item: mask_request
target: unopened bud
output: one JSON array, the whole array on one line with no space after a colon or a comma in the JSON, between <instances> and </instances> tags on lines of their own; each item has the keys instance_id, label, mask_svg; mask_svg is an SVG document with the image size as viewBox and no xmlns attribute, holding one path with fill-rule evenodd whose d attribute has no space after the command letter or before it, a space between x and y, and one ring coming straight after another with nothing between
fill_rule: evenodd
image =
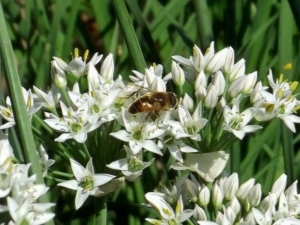
<instances>
[{"instance_id":1,"label":"unopened bud","mask_svg":"<svg viewBox=\"0 0 300 225\"><path fill-rule=\"evenodd\" d=\"M239 77L243 75L244 75L245 71L245 61L246 60L242 59L240 60L235 64L234 65L232 70L230 74L229 75L229 81L231 82L238 78Z\"/></svg>"},{"instance_id":2,"label":"unopened bud","mask_svg":"<svg viewBox=\"0 0 300 225\"><path fill-rule=\"evenodd\" d=\"M235 196L230 202L230 206L236 215L241 211L241 206L237 198Z\"/></svg>"},{"instance_id":3,"label":"unopened bud","mask_svg":"<svg viewBox=\"0 0 300 225\"><path fill-rule=\"evenodd\" d=\"M207 87L207 79L205 73L202 71L197 75L194 86L195 90L196 90L201 86L205 88Z\"/></svg>"},{"instance_id":4,"label":"unopened bud","mask_svg":"<svg viewBox=\"0 0 300 225\"><path fill-rule=\"evenodd\" d=\"M220 208L222 205L222 203L224 196L219 186L215 183L212 190L212 201L213 205L217 208Z\"/></svg>"},{"instance_id":5,"label":"unopened bud","mask_svg":"<svg viewBox=\"0 0 300 225\"><path fill-rule=\"evenodd\" d=\"M180 64L173 61L172 64L171 68L173 80L176 85L179 86L183 86L183 85L185 82L185 76L184 72L180 66L178 65Z\"/></svg>"},{"instance_id":6,"label":"unopened bud","mask_svg":"<svg viewBox=\"0 0 300 225\"><path fill-rule=\"evenodd\" d=\"M210 84L207 89L207 94L205 98L204 103L205 107L210 108L214 108L216 106L218 99L216 92L216 89L214 85L212 84Z\"/></svg>"},{"instance_id":7,"label":"unopened bud","mask_svg":"<svg viewBox=\"0 0 300 225\"><path fill-rule=\"evenodd\" d=\"M183 98L182 101L182 105L187 109L188 109L189 112L192 112L194 108L194 103L192 98L186 93L185 93Z\"/></svg>"},{"instance_id":8,"label":"unopened bud","mask_svg":"<svg viewBox=\"0 0 300 225\"><path fill-rule=\"evenodd\" d=\"M205 207L209 203L210 197L210 192L207 186L203 185L200 191L199 196L199 201L200 205Z\"/></svg>"},{"instance_id":9,"label":"unopened bud","mask_svg":"<svg viewBox=\"0 0 300 225\"><path fill-rule=\"evenodd\" d=\"M257 78L257 73L256 71L247 75L246 76L245 83L244 81L244 86L242 92L244 94L251 94L253 90L253 88L256 82Z\"/></svg>"},{"instance_id":10,"label":"unopened bud","mask_svg":"<svg viewBox=\"0 0 300 225\"><path fill-rule=\"evenodd\" d=\"M209 72L213 73L219 70L224 66L225 62L225 60L227 52L227 48L225 48L213 55L213 56L206 65L205 70Z\"/></svg>"},{"instance_id":11,"label":"unopened bud","mask_svg":"<svg viewBox=\"0 0 300 225\"><path fill-rule=\"evenodd\" d=\"M245 80L245 75L242 76L234 80L230 85L228 91L229 95L233 98L237 97L242 91L244 86Z\"/></svg>"},{"instance_id":12,"label":"unopened bud","mask_svg":"<svg viewBox=\"0 0 300 225\"><path fill-rule=\"evenodd\" d=\"M233 69L234 61L234 51L232 47L227 48L227 51L228 49L227 54L225 58L225 63L223 69L223 70L225 74L229 74Z\"/></svg>"},{"instance_id":13,"label":"unopened bud","mask_svg":"<svg viewBox=\"0 0 300 225\"><path fill-rule=\"evenodd\" d=\"M226 83L225 79L222 72L221 71L217 71L215 75L213 77L212 83L214 84L217 96L219 96L223 94L225 89Z\"/></svg>"},{"instance_id":14,"label":"unopened bud","mask_svg":"<svg viewBox=\"0 0 300 225\"><path fill-rule=\"evenodd\" d=\"M189 197L192 202L196 203L198 200L198 195L199 191L198 190L198 186L190 180L188 179L186 179L185 183L187 192Z\"/></svg>"},{"instance_id":15,"label":"unopened bud","mask_svg":"<svg viewBox=\"0 0 300 225\"><path fill-rule=\"evenodd\" d=\"M253 178L252 178L248 180L242 184L241 184L236 193L236 197L243 202L245 202L246 201L249 194L250 189L254 186L255 179Z\"/></svg>"},{"instance_id":16,"label":"unopened bud","mask_svg":"<svg viewBox=\"0 0 300 225\"><path fill-rule=\"evenodd\" d=\"M252 207L256 207L260 202L261 200L261 196L262 192L261 189L261 185L259 184L254 185L251 189L250 188L248 199L249 203Z\"/></svg>"},{"instance_id":17,"label":"unopened bud","mask_svg":"<svg viewBox=\"0 0 300 225\"><path fill-rule=\"evenodd\" d=\"M282 193L283 193L286 187L287 180L287 176L286 174L282 174L275 182L272 187L271 192L272 193L276 194L277 198L278 199L281 194Z\"/></svg>"},{"instance_id":18,"label":"unopened bud","mask_svg":"<svg viewBox=\"0 0 300 225\"><path fill-rule=\"evenodd\" d=\"M205 62L204 57L201 51L198 47L199 46L194 45L193 49L194 61L194 66L196 70L197 71L199 72L203 70L204 68Z\"/></svg>"},{"instance_id":19,"label":"unopened bud","mask_svg":"<svg viewBox=\"0 0 300 225\"><path fill-rule=\"evenodd\" d=\"M51 61L51 72L52 78L53 80L55 85L59 88L65 88L67 84L67 80L66 77L65 72L61 69L60 68L55 60L53 61Z\"/></svg>"},{"instance_id":20,"label":"unopened bud","mask_svg":"<svg viewBox=\"0 0 300 225\"><path fill-rule=\"evenodd\" d=\"M111 83L113 80L114 66L113 55L110 53L105 59L102 64L100 71L100 76L101 74L107 83Z\"/></svg>"},{"instance_id":21,"label":"unopened bud","mask_svg":"<svg viewBox=\"0 0 300 225\"><path fill-rule=\"evenodd\" d=\"M225 197L228 200L232 200L235 195L237 190L239 186L239 181L237 173L233 173L232 175L228 177L224 183L223 189Z\"/></svg>"},{"instance_id":22,"label":"unopened bud","mask_svg":"<svg viewBox=\"0 0 300 225\"><path fill-rule=\"evenodd\" d=\"M207 219L206 213L205 212L200 206L196 205L195 204L194 212L193 216L196 221L206 221Z\"/></svg>"}]
</instances>

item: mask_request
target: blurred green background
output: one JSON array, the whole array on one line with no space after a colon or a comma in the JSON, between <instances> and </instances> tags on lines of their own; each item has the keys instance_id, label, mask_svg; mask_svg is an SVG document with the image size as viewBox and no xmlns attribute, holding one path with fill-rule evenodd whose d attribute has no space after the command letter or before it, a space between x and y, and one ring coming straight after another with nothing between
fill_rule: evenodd
<instances>
[{"instance_id":1,"label":"blurred green background","mask_svg":"<svg viewBox=\"0 0 300 225\"><path fill-rule=\"evenodd\" d=\"M300 10L300 0L264 0L168 0L125 0L147 67L154 63L163 65L165 74L170 73L171 55L181 55L188 58L192 53L192 48L195 44L205 51L211 41L215 42L216 52L227 46L232 46L235 51L236 62L242 58L246 58L246 74L258 70L259 78L267 84L266 76L270 67L277 78L282 72L287 80L300 80L300 50L299 46ZM131 74L131 70L139 70L132 60L131 53L127 48L122 28L118 22L114 6L119 0L43 0L1 0L16 58L17 65L22 84L26 88L30 88L34 85L43 89L49 88L50 80L50 61L54 55L67 61L71 59L71 53L76 46L82 55L87 48L90 52L91 57L96 51L105 56L112 52L115 60L115 76L121 74L125 79ZM267 192L276 178L283 172L288 173L291 180L299 178L300 172L299 133L292 134L277 120L270 123L265 123L265 128L256 135L251 135L242 142L235 145L231 151L231 158L228 168L229 172L238 172L241 183L252 176L262 185L263 191ZM140 204L145 201L143 197L144 192L151 191L162 180L166 178L165 174L160 175L153 164L146 172L142 180L130 185L110 197L109 207L112 224L145 224L144 218L150 213L142 208ZM74 214L70 213L64 214L56 212L60 220L65 224L73 218L81 217L89 209L83 208ZM8 95L4 79L2 79L2 88L4 95ZM80 224L79 220L74 220L72 224ZM291 63L292 67L287 67L287 63ZM120 207L124 210L118 211Z\"/></svg>"}]
</instances>

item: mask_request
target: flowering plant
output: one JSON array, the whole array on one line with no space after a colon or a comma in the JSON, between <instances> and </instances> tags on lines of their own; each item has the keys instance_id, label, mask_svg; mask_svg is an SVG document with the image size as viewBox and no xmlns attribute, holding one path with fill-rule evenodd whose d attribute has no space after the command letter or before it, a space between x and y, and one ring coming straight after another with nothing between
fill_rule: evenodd
<instances>
[{"instance_id":1,"label":"flowering plant","mask_svg":"<svg viewBox=\"0 0 300 225\"><path fill-rule=\"evenodd\" d=\"M263 85L261 81L257 82L257 72L245 74L245 63L243 59L235 63L233 49L229 47L215 53L213 41L204 55L195 44L192 57L173 56L171 72L164 77L162 65L154 65L146 69L144 73L133 71L129 82L125 82L121 75L114 79L114 62L111 54L104 59L99 73L95 67L102 57L96 53L88 63L86 53L83 59L78 54L76 48L73 60L69 64L55 56L51 64L53 83L49 92L44 92L36 87L32 91L23 89L24 100L27 104L27 113L30 118L39 110L43 110L45 119L39 121L49 132L55 143L61 143L55 153L63 160L69 160L75 179L68 179L68 169L58 172L49 172L54 161L49 158L44 148L40 147L40 162L43 167L43 175L53 179L57 185L66 188L76 190L75 209L81 208L89 197L102 198L122 187L126 181L132 182L142 178L143 171L156 160L145 161L149 155L167 156L171 162L170 169L185 172L172 183L163 185L145 195L146 199L159 214L161 219L145 219L152 224L181 224L188 219L190 224L282 224L300 224L298 219L300 202L295 181L285 192L286 182L286 175L282 175L274 184L268 196L262 199L261 185L252 178L240 185L237 173L227 175L225 167L230 155L225 151L237 141L242 139L248 134L262 129L262 122L276 118L280 118L291 131L295 132L295 123L300 123L300 118L294 114L299 107L299 103L294 92L298 82L289 82L281 77L275 80L270 69L268 76L269 87ZM14 155L6 135L2 133L3 150L1 154L2 188L2 198L6 200L1 211L10 214L10 224L30 223L40 224L53 218L54 214L46 211L53 203L32 203L49 188L34 184L35 176L28 177L27 172L30 164L24 165L14 162ZM8 96L5 106L1 106L0 113L8 122L2 125L1 130L15 126L13 110ZM177 87L176 96L167 91L167 84L173 80ZM183 93L185 82L192 84L190 93ZM78 80L70 87L66 76L72 76ZM43 143L47 143L45 138L38 130L34 130ZM81 78L87 81L87 89L80 85ZM86 169L78 162L87 162ZM20 183L13 182L16 178L24 180ZM176 97L176 105L169 102ZM137 112L129 112L133 106Z\"/></svg>"}]
</instances>

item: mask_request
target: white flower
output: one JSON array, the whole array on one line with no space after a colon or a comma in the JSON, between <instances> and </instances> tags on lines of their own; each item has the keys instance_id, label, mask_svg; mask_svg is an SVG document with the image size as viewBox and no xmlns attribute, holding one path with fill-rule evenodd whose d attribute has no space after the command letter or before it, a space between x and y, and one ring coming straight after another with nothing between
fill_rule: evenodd
<instances>
[{"instance_id":1,"label":"white flower","mask_svg":"<svg viewBox=\"0 0 300 225\"><path fill-rule=\"evenodd\" d=\"M126 146L124 146L127 155L126 158L123 158L115 161L106 166L110 168L117 170L121 170L126 179L130 181L134 181L135 180L141 176L144 169L152 164L154 160L154 158L148 162L143 162L142 160L142 156L141 152L136 155L133 155L131 150Z\"/></svg>"},{"instance_id":2,"label":"white flower","mask_svg":"<svg viewBox=\"0 0 300 225\"><path fill-rule=\"evenodd\" d=\"M162 153L156 144L153 139L163 134L165 131L161 129L157 128L156 123L150 122L145 121L145 117L146 115L140 114L132 116L128 112L125 108L122 108L122 117L124 125L126 130L120 130L116 132L111 133L112 136L118 139L128 143L131 150L134 155L140 152L143 148L147 150L157 154L162 155Z\"/></svg>"},{"instance_id":3,"label":"white flower","mask_svg":"<svg viewBox=\"0 0 300 225\"><path fill-rule=\"evenodd\" d=\"M203 118L202 117L202 106L201 102L200 102L194 112L192 116L191 116L189 112L184 106L180 105L178 107L178 114L180 122L170 120L165 122L167 124L173 127L177 130L176 136L177 138L188 137L199 142L201 139L199 132L205 125L207 123L207 119Z\"/></svg>"},{"instance_id":4,"label":"white flower","mask_svg":"<svg viewBox=\"0 0 300 225\"><path fill-rule=\"evenodd\" d=\"M24 224L29 224L36 225L43 224L51 220L55 215L54 213L44 212L49 208L51 207L55 204L49 203L37 203L31 204L31 202L27 199L22 199L24 200L19 202L14 199L15 198L7 197L7 204L9 211L10 214L14 222L13 224L19 225Z\"/></svg>"},{"instance_id":5,"label":"white flower","mask_svg":"<svg viewBox=\"0 0 300 225\"><path fill-rule=\"evenodd\" d=\"M55 160L51 159L49 159L49 157L47 153L42 145L40 145L39 152L39 157L41 166L42 164L43 172L43 176L46 176L47 174L48 168L54 164L55 162Z\"/></svg>"},{"instance_id":6,"label":"white flower","mask_svg":"<svg viewBox=\"0 0 300 225\"><path fill-rule=\"evenodd\" d=\"M54 140L60 142L62 142L71 138L75 139L78 143L84 143L87 138L87 133L92 131L98 128L104 121L97 121L98 118L90 117L88 110L88 102L83 103L75 112L72 108L67 108L63 102L60 102L63 117L59 118L54 115L50 118L43 121L53 129L64 133Z\"/></svg>"},{"instance_id":7,"label":"white flower","mask_svg":"<svg viewBox=\"0 0 300 225\"><path fill-rule=\"evenodd\" d=\"M223 170L224 169L229 157L230 156L223 151L218 151L220 152L216 152L197 154L187 154L184 163L180 163L178 162L172 165L170 168L177 170L187 170L194 171L206 181L208 182L212 182Z\"/></svg>"},{"instance_id":8,"label":"white flower","mask_svg":"<svg viewBox=\"0 0 300 225\"><path fill-rule=\"evenodd\" d=\"M71 158L70 161L73 173L76 179L59 183L58 186L62 186L70 189L77 190L75 201L75 205L76 209L80 208L85 201L88 197L90 195L96 196L100 194L102 192L101 189L101 185L103 185L107 183L112 180L115 176L107 174L96 174L94 173L94 169L92 163L92 157L87 164L86 168L85 168L80 164Z\"/></svg>"},{"instance_id":9,"label":"white flower","mask_svg":"<svg viewBox=\"0 0 300 225\"><path fill-rule=\"evenodd\" d=\"M15 125L14 115L13 114L11 102L9 97L6 98L6 103L7 107L1 106L0 107L0 115L8 122L0 126L0 129L4 129L9 128ZM39 103L34 102L33 96L31 92L31 90L26 91L26 89L22 87L22 92L26 107L27 114L29 118L31 118L33 114L37 112L41 107L41 104Z\"/></svg>"},{"instance_id":10,"label":"white flower","mask_svg":"<svg viewBox=\"0 0 300 225\"><path fill-rule=\"evenodd\" d=\"M223 129L228 131L234 134L237 138L242 139L243 139L246 133L254 132L257 130L262 128L261 126L257 125L246 125L249 123L253 116L253 109L249 108L245 110L241 113L239 111L239 98L236 98L233 105L231 110L226 104L224 107L223 113L224 119Z\"/></svg>"},{"instance_id":11,"label":"white flower","mask_svg":"<svg viewBox=\"0 0 300 225\"><path fill-rule=\"evenodd\" d=\"M132 76L128 77L133 81L136 86L148 89L148 90L157 91L166 91L166 82L172 78L172 74L170 73L163 77L162 78L163 69L162 65L158 64L160 65L154 65L149 67L149 69L145 69L145 74L143 74L137 71L133 71L133 72L136 77Z\"/></svg>"},{"instance_id":12,"label":"white flower","mask_svg":"<svg viewBox=\"0 0 300 225\"><path fill-rule=\"evenodd\" d=\"M188 210L183 210L183 206L182 197L180 196L177 203L175 211L175 213L173 209L163 198L155 194L151 193L147 193L145 196L147 200L151 205L151 206L157 210L162 218L161 220L146 218L147 221L153 224L159 225L157 224L166 225L171 224L176 225L180 225L184 221L185 221L190 218L193 214L193 210L187 209Z\"/></svg>"},{"instance_id":13,"label":"white flower","mask_svg":"<svg viewBox=\"0 0 300 225\"><path fill-rule=\"evenodd\" d=\"M58 91L58 89L54 86L52 86L50 90L46 93L37 88L38 87L33 86L33 91L34 89L35 94L33 97L35 101L36 102L40 103L43 108L51 110L55 110L57 104L61 96L61 95Z\"/></svg>"},{"instance_id":14,"label":"white flower","mask_svg":"<svg viewBox=\"0 0 300 225\"><path fill-rule=\"evenodd\" d=\"M74 55L72 60L69 64L65 63L62 59L55 57L53 57L54 60L58 65L61 69L71 74L78 79L82 76L86 74L87 70L87 66L89 63L94 65L98 63L101 60L102 56L102 55L97 56L99 55L96 52L88 64L86 62L88 55L88 51L85 52L83 61L81 55L80 57L78 51L77 47L74 51Z\"/></svg>"}]
</instances>

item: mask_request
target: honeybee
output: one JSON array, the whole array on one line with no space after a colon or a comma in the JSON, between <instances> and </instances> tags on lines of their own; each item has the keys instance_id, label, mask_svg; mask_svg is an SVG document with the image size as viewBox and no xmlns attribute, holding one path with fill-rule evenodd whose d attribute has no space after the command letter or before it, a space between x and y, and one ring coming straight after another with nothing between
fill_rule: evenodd
<instances>
[{"instance_id":1,"label":"honeybee","mask_svg":"<svg viewBox=\"0 0 300 225\"><path fill-rule=\"evenodd\" d=\"M161 111L170 109L174 107L178 104L178 99L177 97L174 93L170 92L150 92L146 94L139 97L134 101L132 103L129 107L128 109L129 113L134 114L145 112L149 112L149 115L158 115L158 112Z\"/></svg>"}]
</instances>

